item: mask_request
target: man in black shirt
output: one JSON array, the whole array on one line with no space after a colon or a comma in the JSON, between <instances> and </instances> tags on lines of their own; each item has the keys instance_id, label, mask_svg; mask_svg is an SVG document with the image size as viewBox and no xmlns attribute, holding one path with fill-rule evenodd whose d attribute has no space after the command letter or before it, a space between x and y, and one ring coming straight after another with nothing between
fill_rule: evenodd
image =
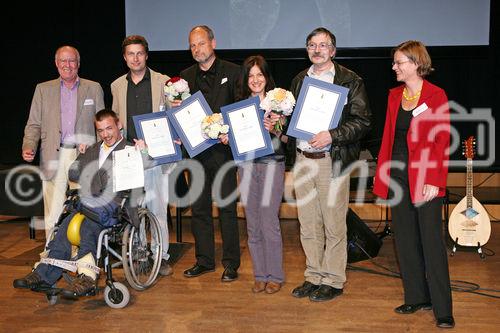
<instances>
[{"instance_id":1,"label":"man in black shirt","mask_svg":"<svg viewBox=\"0 0 500 333\"><path fill-rule=\"evenodd\" d=\"M189 33L189 43L193 58L197 63L181 72L180 76L188 82L192 94L200 90L214 113L220 113L220 107L235 102L235 94L236 84L241 68L237 65L217 58L214 52L216 45L213 31L208 26L196 26ZM215 253L214 230L212 218L212 185L218 171L226 162L232 162L232 156L229 146L218 143L195 157L203 166L205 173L204 185L200 196L194 199L192 206L192 230L195 240L195 248L196 262L194 266L184 272L185 277L195 277L215 270ZM222 263L225 269L221 279L224 282L230 282L238 278L237 270L240 264L239 234L235 199L228 204L219 204L219 216L223 245ZM224 199L236 191L236 170L233 166L225 173L219 191L219 197Z\"/></svg>"},{"instance_id":2,"label":"man in black shirt","mask_svg":"<svg viewBox=\"0 0 500 333\"><path fill-rule=\"evenodd\" d=\"M152 112L153 108L152 104L151 81L151 74L149 70L145 70L142 80L135 84L131 72L127 73L126 78L127 82L127 93L126 99L127 107L126 111L127 119L127 127L126 131L128 140L130 141L137 137L137 135L133 120L133 116L141 115L143 114ZM163 74L162 76L162 84L163 82Z\"/></svg>"},{"instance_id":3,"label":"man in black shirt","mask_svg":"<svg viewBox=\"0 0 500 333\"><path fill-rule=\"evenodd\" d=\"M169 105L165 98L163 89L169 77L154 71L147 67L148 51L148 44L144 36L132 35L126 37L122 43L123 57L130 71L117 79L110 85L113 98L112 110L116 112L122 120L124 135L128 141L133 142L137 137L133 120L133 116L154 112L165 111ZM167 221L168 185L168 173L171 169L171 163L145 170L145 201L148 208L159 219L163 240L162 261L160 271L161 275L171 275L173 271L169 263L169 256L168 252L169 242Z\"/></svg>"}]
</instances>

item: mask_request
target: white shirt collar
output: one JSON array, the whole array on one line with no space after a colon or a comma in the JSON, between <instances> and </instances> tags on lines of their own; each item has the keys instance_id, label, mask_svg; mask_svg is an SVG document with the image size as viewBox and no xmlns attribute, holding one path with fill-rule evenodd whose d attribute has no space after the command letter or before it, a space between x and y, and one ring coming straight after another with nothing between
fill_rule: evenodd
<instances>
[{"instance_id":1,"label":"white shirt collar","mask_svg":"<svg viewBox=\"0 0 500 333\"><path fill-rule=\"evenodd\" d=\"M100 146L99 157L99 167L100 169L109 155L115 148L123 139L123 137L119 140L116 141L114 145L108 148L109 149L104 149L105 144L103 141Z\"/></svg>"}]
</instances>

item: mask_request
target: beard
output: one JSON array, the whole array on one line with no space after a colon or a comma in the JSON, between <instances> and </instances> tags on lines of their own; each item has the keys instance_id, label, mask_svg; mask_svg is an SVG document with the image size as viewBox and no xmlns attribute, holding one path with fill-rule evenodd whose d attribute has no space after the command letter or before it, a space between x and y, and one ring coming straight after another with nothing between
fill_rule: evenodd
<instances>
[{"instance_id":1,"label":"beard","mask_svg":"<svg viewBox=\"0 0 500 333\"><path fill-rule=\"evenodd\" d=\"M204 53L200 53L199 55L193 57L197 62L203 64L207 62L211 59L214 54L215 53L212 53L208 55Z\"/></svg>"}]
</instances>

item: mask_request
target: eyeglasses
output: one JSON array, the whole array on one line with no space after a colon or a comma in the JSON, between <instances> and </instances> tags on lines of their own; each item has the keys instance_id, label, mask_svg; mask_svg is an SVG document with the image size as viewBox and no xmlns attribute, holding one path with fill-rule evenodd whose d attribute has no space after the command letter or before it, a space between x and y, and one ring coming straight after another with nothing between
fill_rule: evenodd
<instances>
[{"instance_id":1,"label":"eyeglasses","mask_svg":"<svg viewBox=\"0 0 500 333\"><path fill-rule=\"evenodd\" d=\"M392 62L392 66L397 65L398 67L403 64L411 61L409 60L405 61L394 61Z\"/></svg>"},{"instance_id":2,"label":"eyeglasses","mask_svg":"<svg viewBox=\"0 0 500 333\"><path fill-rule=\"evenodd\" d=\"M306 48L309 50L316 50L316 48L319 48L321 50L325 50L330 47L332 46L332 44L326 43L321 43L317 44L313 43L310 43L306 45Z\"/></svg>"}]
</instances>

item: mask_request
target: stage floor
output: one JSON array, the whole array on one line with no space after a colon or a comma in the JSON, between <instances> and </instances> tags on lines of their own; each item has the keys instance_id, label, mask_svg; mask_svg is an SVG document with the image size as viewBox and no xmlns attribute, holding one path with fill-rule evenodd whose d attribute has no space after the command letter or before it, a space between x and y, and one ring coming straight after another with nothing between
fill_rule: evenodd
<instances>
[{"instance_id":1,"label":"stage floor","mask_svg":"<svg viewBox=\"0 0 500 333\"><path fill-rule=\"evenodd\" d=\"M189 248L174 266L174 276L161 278L156 285L145 291L140 292L130 289L132 297L129 305L123 309L111 309L105 304L102 293L94 297L83 298L77 301L61 300L55 305L49 305L43 294L12 288L12 280L26 275L43 247L43 232L37 231L37 240L29 240L27 221L0 221L0 332L236 332L421 332L438 331L431 311L420 311L411 315L397 315L392 309L403 303L401 279L349 268L343 295L329 302L314 303L306 299L297 299L289 295L292 289L303 282L304 258L299 237L298 220L282 220L284 246L284 266L286 274L286 282L280 292L272 295L251 293L253 283L252 266L246 242L245 220L240 220L241 249L242 255L239 280L231 283L221 283L220 279L223 269L220 265L220 233L217 232L217 257L219 261L216 272L190 279L184 278L182 272L194 263L194 247ZM453 285L468 288L472 286L457 281L466 281L488 289L500 290L500 224L492 223L491 237L486 246L486 253L497 253L481 261L476 252L460 251L453 257L448 257ZM455 332L498 332L500 325L500 299L467 292L453 291ZM392 236L387 236L377 258L356 263L354 266L389 273L376 265L380 265L397 272ZM192 242L188 218L184 218L184 242ZM121 269L114 269L115 276L120 282L125 280ZM490 295L500 296L499 292L477 290ZM171 231L170 240L175 241L175 234ZM369 223L373 229L379 223ZM101 277L100 286L105 281Z\"/></svg>"}]
</instances>

